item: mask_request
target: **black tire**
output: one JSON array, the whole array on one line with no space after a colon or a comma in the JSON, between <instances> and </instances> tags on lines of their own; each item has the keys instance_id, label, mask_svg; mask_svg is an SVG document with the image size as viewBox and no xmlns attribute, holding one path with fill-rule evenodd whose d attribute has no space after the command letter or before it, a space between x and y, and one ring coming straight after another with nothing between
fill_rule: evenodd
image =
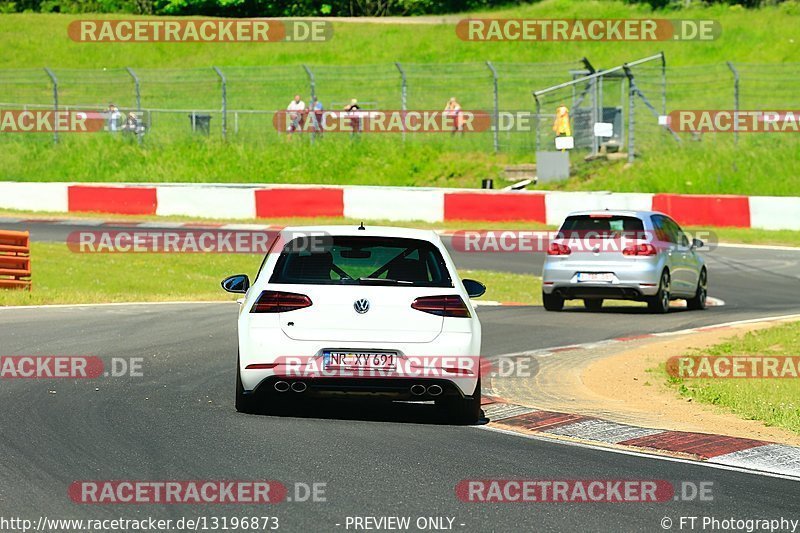
<instances>
[{"instance_id":1,"label":"black tire","mask_svg":"<svg viewBox=\"0 0 800 533\"><path fill-rule=\"evenodd\" d=\"M686 300L688 309L693 310L701 310L706 309L707 293L707 272L705 268L703 268L700 273L696 290L694 297Z\"/></svg>"},{"instance_id":2,"label":"black tire","mask_svg":"<svg viewBox=\"0 0 800 533\"><path fill-rule=\"evenodd\" d=\"M599 311L602 307L604 300L602 299L584 299L583 301L586 309L592 311Z\"/></svg>"},{"instance_id":3,"label":"black tire","mask_svg":"<svg viewBox=\"0 0 800 533\"><path fill-rule=\"evenodd\" d=\"M648 308L652 313L664 314L669 311L670 293L670 279L669 272L665 270L662 274L657 294L651 297L648 297L647 302Z\"/></svg>"},{"instance_id":4,"label":"black tire","mask_svg":"<svg viewBox=\"0 0 800 533\"><path fill-rule=\"evenodd\" d=\"M445 409L450 418L459 424L474 424L481 419L481 382L479 377L476 387L476 390L470 398L447 398L437 401L437 405Z\"/></svg>"},{"instance_id":5,"label":"black tire","mask_svg":"<svg viewBox=\"0 0 800 533\"><path fill-rule=\"evenodd\" d=\"M544 308L548 311L562 311L564 304L564 298L561 297L555 294L547 294L543 292L542 295L542 299Z\"/></svg>"},{"instance_id":6,"label":"black tire","mask_svg":"<svg viewBox=\"0 0 800 533\"><path fill-rule=\"evenodd\" d=\"M236 384L235 407L237 412L239 412L251 414L256 412L256 405L255 398L251 395L246 395L244 392L243 385L241 381L239 362L239 358L237 356L236 380Z\"/></svg>"}]
</instances>

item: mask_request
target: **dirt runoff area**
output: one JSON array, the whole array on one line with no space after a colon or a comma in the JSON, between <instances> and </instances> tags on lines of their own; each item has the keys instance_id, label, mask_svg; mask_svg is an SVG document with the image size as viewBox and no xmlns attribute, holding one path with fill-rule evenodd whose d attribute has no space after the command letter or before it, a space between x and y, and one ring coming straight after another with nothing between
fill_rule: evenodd
<instances>
[{"instance_id":1,"label":"dirt runoff area","mask_svg":"<svg viewBox=\"0 0 800 533\"><path fill-rule=\"evenodd\" d=\"M714 405L703 404L680 397L676 391L664 385L666 376L647 371L657 367L669 357L685 355L690 348L702 348L723 342L728 338L748 332L769 327L775 323L752 323L668 338L626 350L618 354L595 361L583 369L581 379L584 385L594 395L594 400L601 403L598 407L619 410L622 405L627 414L635 417L637 413L648 420L659 419L659 427L667 429L728 435L800 446L800 436L781 428L765 426L761 421L742 419Z\"/></svg>"}]
</instances>

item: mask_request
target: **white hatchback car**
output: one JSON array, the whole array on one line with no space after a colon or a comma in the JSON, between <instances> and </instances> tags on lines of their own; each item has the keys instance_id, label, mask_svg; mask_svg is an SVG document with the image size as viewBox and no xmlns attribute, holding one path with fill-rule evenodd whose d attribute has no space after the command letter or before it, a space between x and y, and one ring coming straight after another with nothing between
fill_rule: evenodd
<instances>
[{"instance_id":1,"label":"white hatchback car","mask_svg":"<svg viewBox=\"0 0 800 533\"><path fill-rule=\"evenodd\" d=\"M246 275L229 276L221 284L226 291L246 294L241 304L238 322L239 349L236 390L236 410L250 412L288 404L302 397L357 396L406 401L433 401L453 414L459 422L473 422L480 417L481 384L478 360L481 346L481 325L469 299L484 294L485 286L473 280L460 280L453 262L437 234L432 231L360 226L285 227L271 246L252 285Z\"/></svg>"}]
</instances>

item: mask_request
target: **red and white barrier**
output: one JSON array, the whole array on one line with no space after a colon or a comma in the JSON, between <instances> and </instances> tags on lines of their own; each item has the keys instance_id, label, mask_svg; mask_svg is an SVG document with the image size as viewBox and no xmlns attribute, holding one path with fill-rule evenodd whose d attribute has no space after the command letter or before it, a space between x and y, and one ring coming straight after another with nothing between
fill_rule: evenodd
<instances>
[{"instance_id":1,"label":"red and white barrier","mask_svg":"<svg viewBox=\"0 0 800 533\"><path fill-rule=\"evenodd\" d=\"M438 222L444 220L445 194L443 189L427 188L362 187L345 187L343 212L346 217L357 219L416 220L431 222Z\"/></svg>"},{"instance_id":2,"label":"red and white barrier","mask_svg":"<svg viewBox=\"0 0 800 533\"><path fill-rule=\"evenodd\" d=\"M800 197L750 197L744 196L590 192L469 190L461 189L394 187L274 185L264 186L201 184L107 184L0 182L0 208L33 211L69 212L94 212L115 214L168 215L229 219L300 217L342 217L399 221L419 220L433 222L465 220L494 221L530 220L557 226L569 212L587 209L657 210L672 215L679 223L689 226L726 226L751 228L800 230Z\"/></svg>"},{"instance_id":3,"label":"red and white barrier","mask_svg":"<svg viewBox=\"0 0 800 533\"><path fill-rule=\"evenodd\" d=\"M800 229L800 197L749 197L750 213L750 219L751 227L766 229Z\"/></svg>"},{"instance_id":4,"label":"red and white barrier","mask_svg":"<svg viewBox=\"0 0 800 533\"><path fill-rule=\"evenodd\" d=\"M560 224L569 213L580 210L603 209L636 210L641 211L651 210L654 195L643 193L619 193L597 192L551 192L546 194L546 202L547 224L556 226Z\"/></svg>"},{"instance_id":5,"label":"red and white barrier","mask_svg":"<svg viewBox=\"0 0 800 533\"><path fill-rule=\"evenodd\" d=\"M0 182L0 208L29 211L68 212L68 188L66 184L58 183Z\"/></svg>"}]
</instances>

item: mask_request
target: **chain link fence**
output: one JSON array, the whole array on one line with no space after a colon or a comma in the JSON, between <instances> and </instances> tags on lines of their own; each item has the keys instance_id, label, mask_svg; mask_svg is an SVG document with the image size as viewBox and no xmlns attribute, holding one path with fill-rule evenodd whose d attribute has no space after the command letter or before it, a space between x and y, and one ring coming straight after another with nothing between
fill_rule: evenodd
<instances>
[{"instance_id":1,"label":"chain link fence","mask_svg":"<svg viewBox=\"0 0 800 533\"><path fill-rule=\"evenodd\" d=\"M421 64L252 66L173 69L116 68L112 69L0 69L0 108L15 109L105 110L112 101L124 115L133 112L145 126L144 142L167 142L203 133L225 139L246 142L277 142L285 132L273 125L273 117L298 93L307 104L316 96L327 110L339 110L356 98L363 109L442 111L450 98L456 97L463 109L491 113L494 127L486 132L453 136L452 148L531 155L538 149L553 149L555 109L562 104L569 107L576 148L594 155L605 151L628 152L628 158L668 142L677 143L692 136L674 134L657 119L674 109L791 109L800 105L800 92L796 89L800 63L762 64L725 63L671 68L660 53L641 62L635 61L602 70L583 57L572 62L544 63L479 62L454 64ZM407 134L391 133L406 142L423 143L436 133ZM612 124L611 135L597 136L595 123Z\"/></svg>"},{"instance_id":2,"label":"chain link fence","mask_svg":"<svg viewBox=\"0 0 800 533\"><path fill-rule=\"evenodd\" d=\"M666 115L674 110L724 110L728 111L795 110L800 104L800 92L796 89L800 63L756 64L724 63L692 66L670 67L662 53L645 58L598 71L591 67L583 72L572 72L572 80L532 91L536 108L537 150L554 150L558 133L555 129L556 109L563 105L569 109L574 147L588 152L588 158L609 153L617 153L631 162L637 154L661 148L666 144L680 144L687 141L720 142L738 142L739 134L707 134L673 131L665 121ZM597 122L605 125L604 133L596 130Z\"/></svg>"},{"instance_id":3,"label":"chain link fence","mask_svg":"<svg viewBox=\"0 0 800 533\"><path fill-rule=\"evenodd\" d=\"M133 111L146 126L146 138L169 140L207 130L197 125L210 124L209 133L230 139L255 140L273 139L285 133L273 125L273 115L285 108L296 93L308 104L316 96L327 110L340 110L354 98L363 109L442 111L450 97L456 97L464 110L484 111L497 118L499 110L531 113L530 92L532 86L548 84L559 79L559 75L581 65L576 63L532 63L394 64L335 66L306 65L286 66L218 67L182 69L135 69L131 68L92 70L48 69L0 69L0 108L17 109L105 110L112 101L124 115ZM462 135L453 145L469 150L533 150L532 136L509 130ZM425 142L435 132L408 135L390 133L408 142Z\"/></svg>"}]
</instances>

